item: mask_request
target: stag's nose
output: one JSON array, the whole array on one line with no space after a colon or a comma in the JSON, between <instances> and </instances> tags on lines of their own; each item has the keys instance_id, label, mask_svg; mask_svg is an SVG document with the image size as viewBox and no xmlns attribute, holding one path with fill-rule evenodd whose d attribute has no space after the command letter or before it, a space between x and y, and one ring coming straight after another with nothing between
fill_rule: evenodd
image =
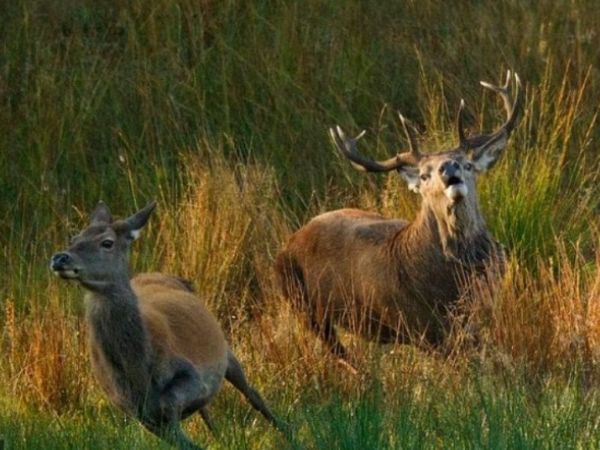
<instances>
[{"instance_id":1,"label":"stag's nose","mask_svg":"<svg viewBox=\"0 0 600 450\"><path fill-rule=\"evenodd\" d=\"M453 160L448 160L440 165L439 170L441 177L445 184L454 184L457 182L462 182L460 175L461 166L457 161Z\"/></svg>"},{"instance_id":2,"label":"stag's nose","mask_svg":"<svg viewBox=\"0 0 600 450\"><path fill-rule=\"evenodd\" d=\"M67 253L62 252L56 254L52 256L50 264L52 270L60 270L64 269L65 266L71 262L71 258L69 254Z\"/></svg>"}]
</instances>

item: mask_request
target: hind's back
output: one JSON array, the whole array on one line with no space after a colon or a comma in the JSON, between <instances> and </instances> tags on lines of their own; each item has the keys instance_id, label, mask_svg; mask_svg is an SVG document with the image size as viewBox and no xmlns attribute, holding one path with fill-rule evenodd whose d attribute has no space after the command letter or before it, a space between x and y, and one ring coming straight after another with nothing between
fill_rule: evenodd
<instances>
[{"instance_id":1,"label":"hind's back","mask_svg":"<svg viewBox=\"0 0 600 450\"><path fill-rule=\"evenodd\" d=\"M193 292L190 283L183 279L158 273L150 273L136 275L130 282L138 298L142 317L148 331L154 351L159 355L177 355L187 359L199 368L209 368L224 372L226 365L228 347L222 330L216 319Z\"/></svg>"}]
</instances>

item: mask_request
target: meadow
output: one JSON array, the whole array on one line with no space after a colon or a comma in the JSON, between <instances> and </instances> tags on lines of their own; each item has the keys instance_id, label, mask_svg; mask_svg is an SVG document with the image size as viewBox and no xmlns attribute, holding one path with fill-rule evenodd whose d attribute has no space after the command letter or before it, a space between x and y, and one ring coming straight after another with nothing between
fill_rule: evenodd
<instances>
[{"instance_id":1,"label":"meadow","mask_svg":"<svg viewBox=\"0 0 600 450\"><path fill-rule=\"evenodd\" d=\"M17 0L0 3L0 249L4 269L0 274L0 448L167 448L109 404L90 375L81 289L57 279L48 270L49 257L87 223L87 215L102 198L117 216L126 216L155 198L160 206L132 253L132 270L173 272L190 279L223 326L248 375L277 414L290 424L291 437L274 431L232 388L224 388L211 409L217 431L213 437L197 417L185 423L194 441L213 449L600 448L600 46L600 3L594 0L562 0L477 2L401 1L154 0ZM273 270L274 257L292 231L320 212L349 205L396 217L413 218L420 204L398 175L359 174L336 154L326 130L337 123L352 133L367 130L361 149L372 157L387 157L407 145L395 112L399 110L417 124L424 148L435 150L456 145L455 116L461 97L467 102L469 131L490 130L502 121L501 104L479 86L478 80L499 82L507 69L517 70L526 87L525 114L498 165L479 180L480 203L492 234L508 248L507 276L490 289L483 289L464 309L442 351L424 352L413 346L375 346L346 333L343 337L361 369L357 377L342 369L290 309L278 289ZM479 329L479 346L470 342L464 323Z\"/></svg>"}]
</instances>

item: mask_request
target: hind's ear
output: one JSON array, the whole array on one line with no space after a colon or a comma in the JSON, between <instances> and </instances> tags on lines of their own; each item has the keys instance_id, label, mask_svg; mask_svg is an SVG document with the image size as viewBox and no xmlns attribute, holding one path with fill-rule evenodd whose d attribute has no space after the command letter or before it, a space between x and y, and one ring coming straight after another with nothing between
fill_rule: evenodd
<instances>
[{"instance_id":1,"label":"hind's ear","mask_svg":"<svg viewBox=\"0 0 600 450\"><path fill-rule=\"evenodd\" d=\"M112 221L112 216L110 211L107 205L103 201L99 201L96 207L90 216L90 223L105 223L110 224Z\"/></svg>"},{"instance_id":2,"label":"hind's ear","mask_svg":"<svg viewBox=\"0 0 600 450\"><path fill-rule=\"evenodd\" d=\"M132 240L134 240L138 238L140 234L141 230L146 224L155 208L157 204L155 201L153 201L145 207L128 218L124 222L126 223L128 232Z\"/></svg>"}]
</instances>

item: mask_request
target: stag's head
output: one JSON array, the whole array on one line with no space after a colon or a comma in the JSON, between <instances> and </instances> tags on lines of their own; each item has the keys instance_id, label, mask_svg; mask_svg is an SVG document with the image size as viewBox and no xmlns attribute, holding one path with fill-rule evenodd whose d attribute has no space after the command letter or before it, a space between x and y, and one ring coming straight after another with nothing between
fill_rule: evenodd
<instances>
[{"instance_id":1,"label":"stag's head","mask_svg":"<svg viewBox=\"0 0 600 450\"><path fill-rule=\"evenodd\" d=\"M128 252L130 245L139 235L141 229L147 222L156 205L155 201L126 219L114 220L107 205L100 201L91 215L89 226L73 237L68 249L53 255L50 262L50 268L56 275L64 279L78 280L83 286L93 290L101 288L113 282L128 276Z\"/></svg>"},{"instance_id":2,"label":"stag's head","mask_svg":"<svg viewBox=\"0 0 600 450\"><path fill-rule=\"evenodd\" d=\"M480 82L483 86L499 94L503 100L506 113L506 122L494 133L467 137L464 132L464 101L461 102L457 117L458 138L459 144L455 149L432 153L421 153L414 129L401 114L400 119L409 144L408 151L400 152L392 158L382 161L375 161L364 157L357 152L357 141L365 134L365 130L355 138L347 138L339 126L329 131L338 150L352 162L353 166L362 171L379 172L397 170L408 184L410 190L421 195L424 202L437 209L447 211L458 205L476 206L477 200L475 183L477 175L488 170L496 163L507 143L509 137L517 122L523 102L521 85L518 75L508 71L504 86L496 86L486 82ZM516 94L513 99L512 91L516 86Z\"/></svg>"}]
</instances>

